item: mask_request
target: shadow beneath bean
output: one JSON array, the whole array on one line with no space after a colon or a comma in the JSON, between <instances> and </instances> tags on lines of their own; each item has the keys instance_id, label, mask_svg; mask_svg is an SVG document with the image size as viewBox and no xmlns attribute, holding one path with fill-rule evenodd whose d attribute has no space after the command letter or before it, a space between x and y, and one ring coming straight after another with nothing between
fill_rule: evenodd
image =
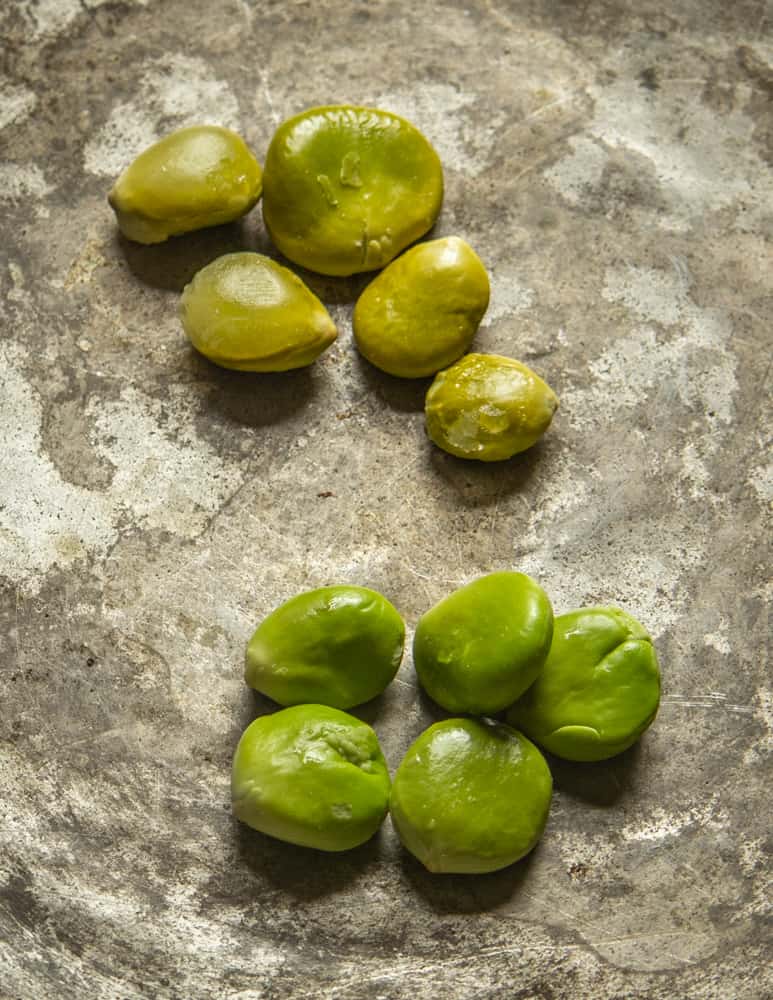
<instances>
[{"instance_id":1,"label":"shadow beneath bean","mask_svg":"<svg viewBox=\"0 0 773 1000\"><path fill-rule=\"evenodd\" d=\"M516 863L498 871L485 874L439 874L430 872L404 848L400 858L402 871L414 890L419 893L431 908L438 914L472 914L485 912L507 903L519 890L526 880L535 855L539 846Z\"/></svg>"},{"instance_id":2,"label":"shadow beneath bean","mask_svg":"<svg viewBox=\"0 0 773 1000\"><path fill-rule=\"evenodd\" d=\"M224 254L249 250L266 251L256 246L253 234L249 233L243 219L232 223L203 229L173 237L160 244L145 245L133 242L119 233L116 237L120 249L132 274L145 284L151 287L180 292L199 270Z\"/></svg>"},{"instance_id":3,"label":"shadow beneath bean","mask_svg":"<svg viewBox=\"0 0 773 1000\"><path fill-rule=\"evenodd\" d=\"M417 689L418 695L417 699L422 712L422 717L425 722L425 727L446 719L461 717L461 713L452 713L446 710L431 698L425 691L420 684L417 684Z\"/></svg>"},{"instance_id":4,"label":"shadow beneath bean","mask_svg":"<svg viewBox=\"0 0 773 1000\"><path fill-rule=\"evenodd\" d=\"M245 711L251 712L251 721L264 716L270 715L282 710L285 707L270 698L249 687L246 692L246 703Z\"/></svg>"},{"instance_id":5,"label":"shadow beneath bean","mask_svg":"<svg viewBox=\"0 0 773 1000\"><path fill-rule=\"evenodd\" d=\"M309 271L282 258L280 262L295 272L321 301L327 306L354 304L364 289L375 275L370 273L342 277L328 276Z\"/></svg>"},{"instance_id":6,"label":"shadow beneath bean","mask_svg":"<svg viewBox=\"0 0 773 1000\"><path fill-rule=\"evenodd\" d=\"M189 369L195 382L207 393L207 416L215 411L226 421L243 426L256 428L281 422L309 403L315 394L316 388L311 366L275 373L242 372L219 367L191 348L189 358Z\"/></svg>"},{"instance_id":7,"label":"shadow beneath bean","mask_svg":"<svg viewBox=\"0 0 773 1000\"><path fill-rule=\"evenodd\" d=\"M257 251L271 257L278 264L295 273L304 283L326 306L345 305L354 303L367 285L379 272L370 272L345 276L324 275L307 269L286 257L271 241L266 233L264 248L254 247Z\"/></svg>"},{"instance_id":8,"label":"shadow beneath bean","mask_svg":"<svg viewBox=\"0 0 773 1000\"><path fill-rule=\"evenodd\" d=\"M388 686L383 692L368 701L344 710L349 714L372 726L382 717L388 708L391 692Z\"/></svg>"},{"instance_id":9,"label":"shadow beneath bean","mask_svg":"<svg viewBox=\"0 0 773 1000\"><path fill-rule=\"evenodd\" d=\"M238 704L233 706L232 721L228 731L224 736L222 745L218 748L218 752L228 756L229 766L239 740L248 726L258 718L279 711L282 707L249 688L245 685L241 692Z\"/></svg>"},{"instance_id":10,"label":"shadow beneath bean","mask_svg":"<svg viewBox=\"0 0 773 1000\"><path fill-rule=\"evenodd\" d=\"M416 379L402 378L385 373L366 360L360 353L356 352L355 356L359 370L370 391L391 408L400 412L413 413L423 411L426 394L433 377Z\"/></svg>"},{"instance_id":11,"label":"shadow beneath bean","mask_svg":"<svg viewBox=\"0 0 773 1000\"><path fill-rule=\"evenodd\" d=\"M244 728L257 718L275 713L282 710L286 707L274 701L270 698L253 689L248 689L248 695L243 706ZM348 714L372 726L387 709L390 696L390 689L386 688L384 692L364 703L342 710Z\"/></svg>"},{"instance_id":12,"label":"shadow beneath bean","mask_svg":"<svg viewBox=\"0 0 773 1000\"><path fill-rule=\"evenodd\" d=\"M306 269L290 261L274 248L271 254L280 263L296 272L320 300L328 306L351 304L355 303L365 289L389 264L374 270L341 277L324 275ZM432 238L432 231L411 245L411 247Z\"/></svg>"},{"instance_id":13,"label":"shadow beneath bean","mask_svg":"<svg viewBox=\"0 0 773 1000\"><path fill-rule=\"evenodd\" d=\"M364 844L351 850L340 852L326 852L287 843L260 833L234 819L233 825L238 855L242 862L261 882L265 882L298 900L309 901L336 893L360 877L366 869L380 863L380 831ZM248 894L254 897L254 889Z\"/></svg>"},{"instance_id":14,"label":"shadow beneath bean","mask_svg":"<svg viewBox=\"0 0 773 1000\"><path fill-rule=\"evenodd\" d=\"M540 440L532 447L508 460L495 462L483 462L456 457L433 445L429 455L429 467L441 485L449 489L468 507L487 506L508 495L522 491L536 472L540 464L545 445Z\"/></svg>"},{"instance_id":15,"label":"shadow beneath bean","mask_svg":"<svg viewBox=\"0 0 773 1000\"><path fill-rule=\"evenodd\" d=\"M635 781L636 772L641 756L640 742L639 741L626 751L608 760L590 763L574 762L563 760L543 751L551 770L556 790L572 798L600 807L608 807L616 804L622 795L630 791Z\"/></svg>"}]
</instances>

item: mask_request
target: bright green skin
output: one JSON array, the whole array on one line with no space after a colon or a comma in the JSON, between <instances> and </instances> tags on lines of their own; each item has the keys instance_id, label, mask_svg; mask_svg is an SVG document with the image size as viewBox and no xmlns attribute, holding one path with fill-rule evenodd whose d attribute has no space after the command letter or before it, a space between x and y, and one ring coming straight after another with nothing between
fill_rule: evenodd
<instances>
[{"instance_id":1,"label":"bright green skin","mask_svg":"<svg viewBox=\"0 0 773 1000\"><path fill-rule=\"evenodd\" d=\"M141 153L120 175L107 198L116 215L120 230L129 239L145 244L159 243L171 236L232 221L246 214L259 200L262 188L262 170L241 137L227 129L215 126L194 126L173 132Z\"/></svg>"},{"instance_id":2,"label":"bright green skin","mask_svg":"<svg viewBox=\"0 0 773 1000\"><path fill-rule=\"evenodd\" d=\"M485 873L504 868L527 854L538 843L547 821L552 791L552 779L547 764L538 749L521 734L502 724L470 719L450 719L432 725L412 744L396 773L389 802L393 823L405 847L432 873Z\"/></svg>"},{"instance_id":3,"label":"bright green skin","mask_svg":"<svg viewBox=\"0 0 773 1000\"><path fill-rule=\"evenodd\" d=\"M263 372L283 371L311 364L337 337L337 330L325 307L296 274L267 257L250 251L221 256L198 272L182 292L180 316L184 329L195 348L215 364L232 369Z\"/></svg>"},{"instance_id":4,"label":"bright green skin","mask_svg":"<svg viewBox=\"0 0 773 1000\"><path fill-rule=\"evenodd\" d=\"M247 647L245 677L248 685L283 705L312 702L346 709L380 695L395 676L403 655L404 623L393 605L377 592L366 588L351 586L331 586L302 593L279 607L262 622L253 635Z\"/></svg>"},{"instance_id":5,"label":"bright green skin","mask_svg":"<svg viewBox=\"0 0 773 1000\"><path fill-rule=\"evenodd\" d=\"M450 364L469 348L489 302L490 286L485 267L470 246L456 236L420 244L411 248L386 267L362 293L353 312L353 329L359 351L375 366L392 375L415 378L431 375Z\"/></svg>"},{"instance_id":6,"label":"bright green skin","mask_svg":"<svg viewBox=\"0 0 773 1000\"><path fill-rule=\"evenodd\" d=\"M311 109L283 123L272 138L265 161L263 215L269 234L284 255L297 264L322 274L342 276L381 268L432 227L439 213L443 195L442 167L434 149L415 127L393 113L362 107L330 106Z\"/></svg>"},{"instance_id":7,"label":"bright green skin","mask_svg":"<svg viewBox=\"0 0 773 1000\"><path fill-rule=\"evenodd\" d=\"M414 664L422 687L436 702L449 711L476 714L496 713L510 706L536 679L550 648L553 628L553 611L548 597L535 581L520 572L497 572L482 577L455 591L422 616L416 628L413 647Z\"/></svg>"},{"instance_id":8,"label":"bright green skin","mask_svg":"<svg viewBox=\"0 0 773 1000\"><path fill-rule=\"evenodd\" d=\"M327 706L306 704L291 707L257 719L243 733L234 756L232 775L232 802L235 816L252 828L284 841L325 851L343 851L368 841L380 826L387 811L390 787L388 770L375 733L368 725L345 713Z\"/></svg>"},{"instance_id":9,"label":"bright green skin","mask_svg":"<svg viewBox=\"0 0 773 1000\"><path fill-rule=\"evenodd\" d=\"M648 634L637 621L616 608L592 607L556 617L552 645L545 665L535 683L509 711L508 721L524 731L534 740L556 756L575 761L599 761L620 753L632 745L654 720L660 700L660 675L657 657Z\"/></svg>"},{"instance_id":10,"label":"bright green skin","mask_svg":"<svg viewBox=\"0 0 773 1000\"><path fill-rule=\"evenodd\" d=\"M548 385L526 366L516 360L496 355L469 354L436 376L427 394L425 408L427 432L436 445L457 457L485 461L505 460L533 445L547 429L558 406L558 399Z\"/></svg>"}]
</instances>

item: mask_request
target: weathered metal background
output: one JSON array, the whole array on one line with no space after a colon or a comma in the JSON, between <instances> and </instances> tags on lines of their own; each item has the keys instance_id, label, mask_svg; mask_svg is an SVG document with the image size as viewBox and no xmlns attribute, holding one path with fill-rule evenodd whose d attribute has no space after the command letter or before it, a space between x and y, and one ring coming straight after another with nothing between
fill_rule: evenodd
<instances>
[{"instance_id":1,"label":"weathered metal background","mask_svg":"<svg viewBox=\"0 0 773 1000\"><path fill-rule=\"evenodd\" d=\"M771 731L765 588L772 480L766 434L772 281L773 10L761 0L388 2L7 0L0 10L3 56L0 80L0 528L2 708L0 712L0 995L4 998L499 998L763 998L773 991L766 965ZM662 712L640 746L604 766L555 765L556 797L544 842L525 863L491 877L431 877L401 851L388 822L374 842L346 856L325 856L282 845L237 826L229 816L229 758L242 727L263 710L241 682L243 647L258 619L306 586L347 581L382 589L412 625L426 608L471 576L509 566L536 575L561 611L589 602L619 603L654 633L665 677ZM280 119L316 103L369 102L407 114L436 143L447 172L447 199L436 233L463 235L491 269L493 300L476 347L522 358L560 394L562 407L543 444L511 463L481 468L434 451L423 434L422 384L386 378L359 359L351 343L351 305L364 281L310 280L340 324L340 341L310 370L275 378L224 373L191 353L175 316L180 288L198 267L229 248L269 246L257 211L245 223L144 249L119 240L104 195L120 168L154 138L183 123L218 122L240 129L261 158ZM434 712L417 691L408 655L396 684L361 714L377 728L392 768Z\"/></svg>"}]
</instances>

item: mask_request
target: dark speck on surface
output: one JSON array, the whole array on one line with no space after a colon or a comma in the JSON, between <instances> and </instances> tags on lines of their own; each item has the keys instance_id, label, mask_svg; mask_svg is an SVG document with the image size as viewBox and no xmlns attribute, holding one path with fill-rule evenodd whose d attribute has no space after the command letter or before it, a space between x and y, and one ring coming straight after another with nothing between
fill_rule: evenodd
<instances>
[{"instance_id":1,"label":"dark speck on surface","mask_svg":"<svg viewBox=\"0 0 773 1000\"><path fill-rule=\"evenodd\" d=\"M655 92L659 90L659 86L657 70L655 67L647 67L640 72L639 77L641 85L650 91Z\"/></svg>"}]
</instances>

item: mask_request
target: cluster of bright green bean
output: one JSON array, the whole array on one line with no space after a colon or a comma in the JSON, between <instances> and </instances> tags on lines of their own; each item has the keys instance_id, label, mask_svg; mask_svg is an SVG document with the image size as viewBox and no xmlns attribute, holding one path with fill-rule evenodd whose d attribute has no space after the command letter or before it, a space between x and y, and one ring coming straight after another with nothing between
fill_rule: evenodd
<instances>
[{"instance_id":1,"label":"cluster of bright green bean","mask_svg":"<svg viewBox=\"0 0 773 1000\"><path fill-rule=\"evenodd\" d=\"M467 354L489 302L490 288L487 270L471 247L456 236L408 246L432 228L442 205L443 175L439 158L427 139L410 123L386 111L337 106L310 110L281 124L270 143L264 171L239 135L218 126L197 126L176 131L140 154L118 178L108 198L126 238L152 244L200 228L234 221L249 212L262 196L265 226L279 250L296 265L327 275L346 275L383 269L357 300L353 315L354 340L365 359L387 373L404 379L436 376L426 396L426 430L435 444L458 457L489 461L505 459L533 445L548 427L559 402L548 385L520 361L492 354ZM264 255L247 251L223 255L200 270L182 293L181 318L186 334L197 350L220 367L273 373L309 365L336 340L338 330L326 308L297 274Z\"/></svg>"},{"instance_id":2,"label":"cluster of bright green bean","mask_svg":"<svg viewBox=\"0 0 773 1000\"><path fill-rule=\"evenodd\" d=\"M379 696L394 678L402 661L405 630L401 616L384 596L362 587L334 586L306 592L281 605L258 626L247 647L245 677L248 684L286 709L256 719L243 734L234 758L232 788L235 815L253 828L286 841L324 850L344 850L362 843L375 833L389 810L401 841L430 871L484 873L510 865L533 848L545 829L552 790L551 771L535 743L557 756L580 761L600 761L630 747L654 719L660 697L659 667L652 643L640 624L617 608L586 608L555 618L548 597L535 581L521 573L499 572L484 576L450 594L420 618L414 634L413 661L419 683L431 698L455 717L432 725L408 749L392 783L375 731L344 710Z\"/></svg>"}]
</instances>

